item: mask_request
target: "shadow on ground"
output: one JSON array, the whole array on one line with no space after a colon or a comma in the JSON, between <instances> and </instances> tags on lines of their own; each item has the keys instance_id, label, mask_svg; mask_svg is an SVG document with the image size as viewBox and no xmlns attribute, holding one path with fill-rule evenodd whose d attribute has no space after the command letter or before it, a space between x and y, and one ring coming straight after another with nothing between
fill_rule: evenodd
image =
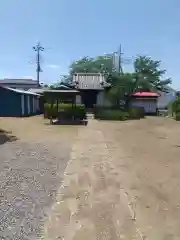
<instances>
[{"instance_id":1,"label":"shadow on ground","mask_svg":"<svg viewBox=\"0 0 180 240\"><path fill-rule=\"evenodd\" d=\"M6 131L2 129L0 129L0 145L1 145L7 142L12 142L17 140L17 137L12 135L12 132Z\"/></svg>"}]
</instances>

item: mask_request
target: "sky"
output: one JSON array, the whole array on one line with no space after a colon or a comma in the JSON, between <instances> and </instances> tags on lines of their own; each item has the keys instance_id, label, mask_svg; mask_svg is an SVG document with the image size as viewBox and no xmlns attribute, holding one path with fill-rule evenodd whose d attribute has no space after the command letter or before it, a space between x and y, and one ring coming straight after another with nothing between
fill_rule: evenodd
<instances>
[{"instance_id":1,"label":"sky","mask_svg":"<svg viewBox=\"0 0 180 240\"><path fill-rule=\"evenodd\" d=\"M150 56L155 60L162 60L161 68L167 70L167 77L171 77L173 82L172 86L180 89L180 0L167 1L161 0L74 0L0 0L0 78L31 78L36 79L36 58L32 48L39 40L45 49L41 55L43 72L40 77L42 83L54 83L60 80L61 76L68 73L69 66L73 60L77 60L84 56L89 56L93 57L118 50L119 45L122 44L123 57L130 60L123 65L124 71L132 69L131 60L137 55L146 55Z\"/></svg>"}]
</instances>

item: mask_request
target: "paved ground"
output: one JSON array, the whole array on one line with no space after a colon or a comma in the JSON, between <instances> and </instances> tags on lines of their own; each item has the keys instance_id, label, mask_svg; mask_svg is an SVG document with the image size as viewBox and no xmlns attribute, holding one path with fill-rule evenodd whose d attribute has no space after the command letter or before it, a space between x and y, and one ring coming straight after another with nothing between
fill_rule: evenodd
<instances>
[{"instance_id":1,"label":"paved ground","mask_svg":"<svg viewBox=\"0 0 180 240\"><path fill-rule=\"evenodd\" d=\"M134 239L144 239L173 240L180 239L180 193L179 188L180 176L179 172L180 166L180 130L179 123L169 119L159 118L150 118L142 120L125 122L99 122L91 119L87 127L63 127L43 125L41 118L36 118L36 125L32 119L21 121L21 125L14 121L4 123L0 120L1 126L8 127L19 140L10 143L6 143L0 146L1 171L0 180L2 186L0 191L1 203L0 209L1 225L0 237L4 236L7 239L35 239L39 236L46 240L62 239L67 240L81 240L95 239L99 240ZM62 182L62 177L67 161L68 163Z\"/></svg>"},{"instance_id":2,"label":"paved ground","mask_svg":"<svg viewBox=\"0 0 180 240\"><path fill-rule=\"evenodd\" d=\"M41 117L31 117L33 118L19 119L0 119L0 128L10 131L13 133L3 134L1 130L0 139L0 224L0 239L14 240L17 239L31 239L35 240L42 236L42 230L44 222L47 217L48 211L55 200L57 190L61 183L64 170L69 159L72 146L72 144L77 133L77 127L65 127L44 125ZM12 137L10 138L11 142L4 142L8 139L7 135ZM17 141L14 141L16 136Z\"/></svg>"}]
</instances>

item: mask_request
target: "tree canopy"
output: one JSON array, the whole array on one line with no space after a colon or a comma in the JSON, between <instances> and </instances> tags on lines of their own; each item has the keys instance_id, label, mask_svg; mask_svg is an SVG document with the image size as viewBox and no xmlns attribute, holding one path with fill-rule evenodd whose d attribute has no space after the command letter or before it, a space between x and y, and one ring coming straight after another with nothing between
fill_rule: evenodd
<instances>
[{"instance_id":1,"label":"tree canopy","mask_svg":"<svg viewBox=\"0 0 180 240\"><path fill-rule=\"evenodd\" d=\"M77 61L75 61L71 64L70 69L70 74L73 74L77 72L81 73L85 72L86 73L98 73L100 72L105 74L107 73L111 73L113 69L112 59L112 55L107 55L105 56L100 56L93 58L88 57L84 57Z\"/></svg>"},{"instance_id":2,"label":"tree canopy","mask_svg":"<svg viewBox=\"0 0 180 240\"><path fill-rule=\"evenodd\" d=\"M72 80L73 74L76 73L102 73L107 76L111 73L113 72L113 66L112 59L112 55L108 55L104 56L98 56L94 58L86 57L84 57L78 60L72 62L72 63L69 68L69 75L65 76L63 76L59 82L59 83L61 82L70 83Z\"/></svg>"},{"instance_id":3,"label":"tree canopy","mask_svg":"<svg viewBox=\"0 0 180 240\"><path fill-rule=\"evenodd\" d=\"M117 76L112 75L112 88L109 90L108 95L111 101L115 102L113 103L118 103L119 101L123 99L126 101L128 96L134 92L139 91L167 91L167 86L171 83L171 79L163 79L163 77L166 72L165 70L161 70L160 67L161 62L152 60L150 57L146 56L139 56L135 59L134 64L134 72L130 73L124 73L115 75Z\"/></svg>"},{"instance_id":4,"label":"tree canopy","mask_svg":"<svg viewBox=\"0 0 180 240\"><path fill-rule=\"evenodd\" d=\"M62 78L61 82L71 83L73 74L78 72L81 73L102 73L106 77L107 81L111 83L111 88L108 93L109 98L114 102L118 102L119 100L124 98L128 95L136 91L140 91L144 90L149 91L166 91L167 87L171 82L171 79L162 78L167 71L160 69L161 61L157 61L148 56L137 56L133 64L134 70L133 72L121 73L116 72L113 67L113 63L112 55L100 56L93 58L87 56L73 62L70 66L69 71L69 75ZM58 87L58 84L55 85Z\"/></svg>"},{"instance_id":5,"label":"tree canopy","mask_svg":"<svg viewBox=\"0 0 180 240\"><path fill-rule=\"evenodd\" d=\"M160 69L161 61L156 61L151 59L153 58L146 56L140 56L136 58L134 62L134 69L136 77L143 86L141 86L150 90L153 90L166 91L167 85L171 83L171 79L163 79L163 77L166 72L166 70L162 70Z\"/></svg>"},{"instance_id":6,"label":"tree canopy","mask_svg":"<svg viewBox=\"0 0 180 240\"><path fill-rule=\"evenodd\" d=\"M152 57L144 56L138 56L135 60L133 64L134 66L134 72L123 75L123 80L125 76L129 76L128 77L129 80L131 74L131 76L132 80L136 79L136 83L143 88L144 87L150 89L160 90L164 90L165 89L167 85L171 83L171 79L163 79L163 75L167 72L164 70L160 70L161 61L156 61L151 58ZM94 58L86 57L84 57L79 60L75 61L71 64L69 74L70 72L70 76L77 72L86 73L102 73L108 77L110 76L109 80L110 79L114 77L116 77L117 79L117 74L113 68L113 66L112 55L108 55L104 56L98 56ZM118 76L121 77L119 74Z\"/></svg>"}]
</instances>

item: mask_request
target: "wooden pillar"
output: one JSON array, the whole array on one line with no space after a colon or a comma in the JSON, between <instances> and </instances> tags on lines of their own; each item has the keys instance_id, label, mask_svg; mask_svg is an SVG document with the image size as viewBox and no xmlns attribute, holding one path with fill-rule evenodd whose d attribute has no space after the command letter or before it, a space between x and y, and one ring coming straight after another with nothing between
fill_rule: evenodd
<instances>
[{"instance_id":1,"label":"wooden pillar","mask_svg":"<svg viewBox=\"0 0 180 240\"><path fill-rule=\"evenodd\" d=\"M58 103L58 97L56 102L57 106L57 109L56 107L57 111L57 115L56 113L57 117L59 117L58 114L58 109L59 111L58 106L59 108Z\"/></svg>"}]
</instances>

